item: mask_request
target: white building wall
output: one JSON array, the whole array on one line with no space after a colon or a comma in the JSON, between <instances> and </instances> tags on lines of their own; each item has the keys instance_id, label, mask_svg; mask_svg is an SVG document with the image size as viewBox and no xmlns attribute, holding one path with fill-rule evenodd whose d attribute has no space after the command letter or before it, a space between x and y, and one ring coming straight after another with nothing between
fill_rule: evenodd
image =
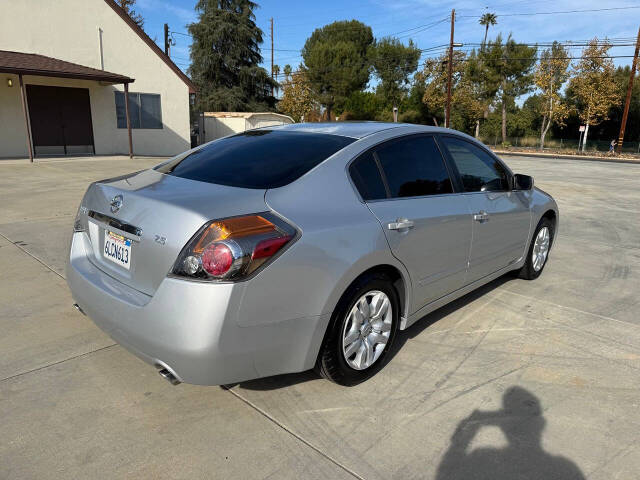
<instances>
[{"instance_id":1,"label":"white building wall","mask_svg":"<svg viewBox=\"0 0 640 480\"><path fill-rule=\"evenodd\" d=\"M205 112L204 119L204 140L202 143L211 141L229 135L242 132L246 130L263 127L293 123L293 120L289 117L282 115L266 113L258 113L248 116L208 116Z\"/></svg>"},{"instance_id":2,"label":"white building wall","mask_svg":"<svg viewBox=\"0 0 640 480\"><path fill-rule=\"evenodd\" d=\"M143 155L173 155L188 149L190 145L189 104L188 86L171 69L104 0L3 0L0 21L0 49L44 55L94 68L101 68L99 28L102 32L104 70L134 78L135 82L129 85L130 92L161 94L163 129L133 129L134 154ZM123 85L105 85L98 82L37 77L25 77L25 83L89 88L96 154L128 154L127 129L117 129L114 89L123 91ZM0 126L0 156L27 156L27 150L17 77L12 88L8 89L4 73L0 76ZM8 130L4 128L8 123L13 123Z\"/></svg>"}]
</instances>

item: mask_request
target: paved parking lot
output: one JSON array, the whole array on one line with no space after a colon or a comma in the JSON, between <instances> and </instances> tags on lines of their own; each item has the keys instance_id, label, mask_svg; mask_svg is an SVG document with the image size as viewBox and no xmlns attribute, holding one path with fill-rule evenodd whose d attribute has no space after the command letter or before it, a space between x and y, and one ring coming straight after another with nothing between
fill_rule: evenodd
<instances>
[{"instance_id":1,"label":"paved parking lot","mask_svg":"<svg viewBox=\"0 0 640 480\"><path fill-rule=\"evenodd\" d=\"M221 478L512 479L516 470L525 478L633 479L640 467L640 165L513 157L505 159L515 171L533 174L537 185L556 197L561 213L559 234L544 275L534 282L505 277L426 317L398 337L398 347L390 363L372 380L353 388L339 387L308 373L276 377L225 387L171 386L149 366L123 350L74 309L63 275L67 244L77 205L88 182L151 166L158 159L101 159L0 165L0 478Z\"/></svg>"}]
</instances>

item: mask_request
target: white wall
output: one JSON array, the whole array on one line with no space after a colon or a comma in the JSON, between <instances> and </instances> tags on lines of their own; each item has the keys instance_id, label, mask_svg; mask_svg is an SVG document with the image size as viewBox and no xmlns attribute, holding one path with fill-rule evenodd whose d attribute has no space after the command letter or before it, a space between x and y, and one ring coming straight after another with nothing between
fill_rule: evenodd
<instances>
[{"instance_id":1,"label":"white wall","mask_svg":"<svg viewBox=\"0 0 640 480\"><path fill-rule=\"evenodd\" d=\"M133 129L134 153L142 155L174 155L189 148L190 140L188 87L104 0L2 0L0 23L0 49L45 55L86 66L100 69L99 27L103 30L104 70L134 78L135 82L130 85L130 92L161 94L163 129ZM127 129L117 129L115 106L114 89L123 90L123 85L105 85L98 82L57 79L46 77L25 77L25 83L50 85L88 87L90 94L96 154L128 154ZM5 73L0 76L0 156L28 155L20 103L19 90L16 76L13 89L7 88ZM22 139L17 141L21 131Z\"/></svg>"},{"instance_id":2,"label":"white wall","mask_svg":"<svg viewBox=\"0 0 640 480\"><path fill-rule=\"evenodd\" d=\"M258 113L247 118L239 116L216 117L204 115L204 130L205 134L202 143L207 142L229 135L251 129L284 124L293 123L293 120L288 117L280 115L267 113Z\"/></svg>"}]
</instances>

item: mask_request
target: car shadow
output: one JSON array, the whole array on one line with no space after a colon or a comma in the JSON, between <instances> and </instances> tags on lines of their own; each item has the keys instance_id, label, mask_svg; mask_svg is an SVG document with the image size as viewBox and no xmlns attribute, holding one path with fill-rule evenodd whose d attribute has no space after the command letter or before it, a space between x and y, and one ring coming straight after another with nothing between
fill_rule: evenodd
<instances>
[{"instance_id":1,"label":"car shadow","mask_svg":"<svg viewBox=\"0 0 640 480\"><path fill-rule=\"evenodd\" d=\"M423 317L405 330L399 331L389 353L384 361L386 366L410 339L414 338L446 316L465 306L515 278L512 274L506 274L461 297ZM305 372L279 375L252 380L223 386L226 388L232 388L238 385L243 389L254 390L271 390L283 388L320 378L316 371L310 370Z\"/></svg>"},{"instance_id":2,"label":"car shadow","mask_svg":"<svg viewBox=\"0 0 640 480\"><path fill-rule=\"evenodd\" d=\"M552 455L544 450L542 443L542 433L546 424L539 399L529 391L519 386L512 386L505 391L502 400L502 409L491 411L475 410L458 424L451 438L449 447L442 458L437 471L436 480L461 480L465 479L482 480L509 480L517 478L523 480L553 479L572 480L584 480L585 476L574 462L564 457ZM471 448L474 439L483 427L496 427L500 429L508 443L504 448L485 447Z\"/></svg>"}]
</instances>

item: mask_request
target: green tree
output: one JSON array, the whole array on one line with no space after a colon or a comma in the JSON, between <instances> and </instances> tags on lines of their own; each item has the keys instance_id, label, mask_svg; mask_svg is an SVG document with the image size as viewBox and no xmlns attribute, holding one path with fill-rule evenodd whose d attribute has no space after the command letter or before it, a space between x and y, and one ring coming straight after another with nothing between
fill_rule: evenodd
<instances>
[{"instance_id":1,"label":"green tree","mask_svg":"<svg viewBox=\"0 0 640 480\"><path fill-rule=\"evenodd\" d=\"M640 141L640 72L637 72L634 80L628 117L625 133L625 140ZM616 138L618 135L623 113L624 103L622 101L615 104L611 109L609 113L609 119L603 127L605 138ZM630 74L630 65L617 68L615 72L615 80L621 93L621 98L624 98L628 85Z\"/></svg>"},{"instance_id":2,"label":"green tree","mask_svg":"<svg viewBox=\"0 0 640 480\"><path fill-rule=\"evenodd\" d=\"M480 123L483 118L487 119L489 115L489 110L501 85L501 79L492 69L488 68L481 55L474 50L470 53L466 59L465 75L467 76L469 85L472 90L473 98L482 106L482 113L476 116L474 136L478 139L480 131Z\"/></svg>"},{"instance_id":3,"label":"green tree","mask_svg":"<svg viewBox=\"0 0 640 480\"><path fill-rule=\"evenodd\" d=\"M506 143L507 131L507 106L510 101L532 90L533 80L532 70L536 62L537 47L530 47L524 44L515 43L510 34L505 44L499 35L494 42L490 42L480 53L481 59L491 73L491 77L500 78L500 88L499 93L501 106L502 122L501 129L502 141Z\"/></svg>"},{"instance_id":4,"label":"green tree","mask_svg":"<svg viewBox=\"0 0 640 480\"><path fill-rule=\"evenodd\" d=\"M483 41L482 45L484 46L486 44L489 27L497 24L497 14L488 12L482 15L479 20L480 25L485 26L485 32Z\"/></svg>"},{"instance_id":5,"label":"green tree","mask_svg":"<svg viewBox=\"0 0 640 480\"><path fill-rule=\"evenodd\" d=\"M352 92L364 89L369 81L370 71L370 53L374 40L371 28L356 20L350 21L338 21L315 30L306 41L302 50L305 72L312 88L316 94L319 101L327 110L327 118L331 120L331 113L334 107L341 107Z\"/></svg>"},{"instance_id":6,"label":"green tree","mask_svg":"<svg viewBox=\"0 0 640 480\"><path fill-rule=\"evenodd\" d=\"M539 112L542 116L542 121L540 133L540 149L544 149L544 143L546 135L550 127L554 124L563 125L565 120L569 113L569 109L566 103L562 102L560 96L560 91L569 76L568 69L570 61L567 50L557 42L554 41L550 49L545 49L542 53L534 75L536 87L540 90L541 101L539 104Z\"/></svg>"},{"instance_id":7,"label":"green tree","mask_svg":"<svg viewBox=\"0 0 640 480\"><path fill-rule=\"evenodd\" d=\"M136 0L117 0L117 3L129 16L139 27L144 28L144 20L141 14L137 12L134 8Z\"/></svg>"},{"instance_id":8,"label":"green tree","mask_svg":"<svg viewBox=\"0 0 640 480\"><path fill-rule=\"evenodd\" d=\"M383 99L386 105L393 107L398 106L407 93L410 76L416 71L421 52L410 39L407 46L403 45L398 39L387 37L376 42L371 54L372 64L375 74L380 80L375 92Z\"/></svg>"},{"instance_id":9,"label":"green tree","mask_svg":"<svg viewBox=\"0 0 640 480\"><path fill-rule=\"evenodd\" d=\"M582 145L582 150L584 152L590 126L597 125L608 118L609 109L621 101L621 94L615 80L615 72L613 61L608 57L611 44L607 41L600 41L595 37L583 51L580 61L574 66L569 84L569 90L576 102L580 120L586 125Z\"/></svg>"},{"instance_id":10,"label":"green tree","mask_svg":"<svg viewBox=\"0 0 640 480\"><path fill-rule=\"evenodd\" d=\"M354 91L346 100L344 104L344 108L340 115L340 120L376 120L379 113L382 109L382 105L380 105L379 97L375 93L367 91Z\"/></svg>"},{"instance_id":11,"label":"green tree","mask_svg":"<svg viewBox=\"0 0 640 480\"><path fill-rule=\"evenodd\" d=\"M257 4L249 0L198 0L195 7L199 17L198 21L189 25L188 29L194 40L190 48L192 64L189 70L191 77L199 88L197 108L206 111L256 111L273 110L276 101L271 94L271 88L278 86L263 67L258 66L262 60L259 47L263 40L263 33L256 25L253 11Z\"/></svg>"}]
</instances>

